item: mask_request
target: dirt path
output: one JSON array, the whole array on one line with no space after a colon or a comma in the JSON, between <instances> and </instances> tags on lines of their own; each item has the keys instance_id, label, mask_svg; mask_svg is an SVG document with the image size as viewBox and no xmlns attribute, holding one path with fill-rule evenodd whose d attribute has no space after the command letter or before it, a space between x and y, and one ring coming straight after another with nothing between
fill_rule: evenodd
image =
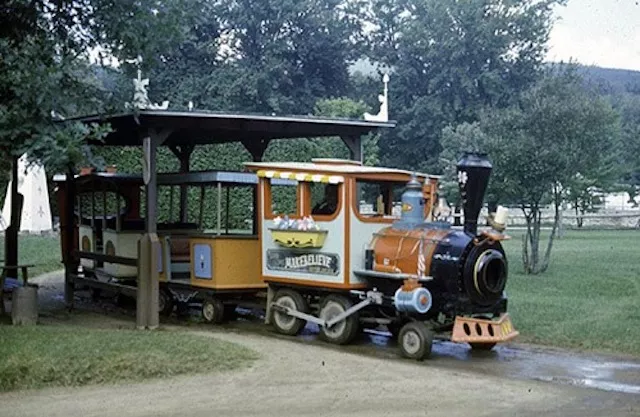
<instances>
[{"instance_id":1,"label":"dirt path","mask_svg":"<svg viewBox=\"0 0 640 417\"><path fill-rule=\"evenodd\" d=\"M240 343L261 352L262 358L250 369L239 372L175 378L138 384L87 387L76 389L51 389L0 395L0 416L46 416L50 417L85 416L164 416L187 415L195 417L216 415L251 416L327 416L350 415L357 416L522 416L547 415L570 416L637 416L640 411L640 397L621 394L612 394L594 390L548 384L541 382L512 380L468 372L451 371L427 367L416 367L412 362L390 361L259 336L216 332L202 332L207 336Z\"/></svg>"},{"instance_id":2,"label":"dirt path","mask_svg":"<svg viewBox=\"0 0 640 417\"><path fill-rule=\"evenodd\" d=\"M640 416L640 395L626 394L545 382L507 377L473 366L448 366L448 362L417 364L411 361L374 356L310 343L305 343L243 331L243 329L206 327L207 331L176 326L164 326L172 330L188 331L245 345L259 352L262 357L251 368L238 372L179 377L136 384L67 388L0 394L0 416L107 416L111 417L188 415L192 417L207 416L343 416L538 416ZM131 326L130 320L90 313L68 317L69 323L91 326ZM42 280L43 292L53 307L57 302L54 277ZM59 320L45 317L45 321Z\"/></svg>"}]
</instances>

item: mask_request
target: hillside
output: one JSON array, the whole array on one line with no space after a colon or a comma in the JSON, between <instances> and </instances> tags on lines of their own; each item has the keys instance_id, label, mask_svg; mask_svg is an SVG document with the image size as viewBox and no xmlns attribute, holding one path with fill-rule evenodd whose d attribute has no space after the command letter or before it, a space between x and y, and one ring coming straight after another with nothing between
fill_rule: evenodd
<instances>
[{"instance_id":1,"label":"hillside","mask_svg":"<svg viewBox=\"0 0 640 417\"><path fill-rule=\"evenodd\" d=\"M599 85L609 92L619 93L627 91L640 94L640 71L636 71L621 69L606 68L593 66L581 66L580 69L585 79L590 82Z\"/></svg>"},{"instance_id":2,"label":"hillside","mask_svg":"<svg viewBox=\"0 0 640 417\"><path fill-rule=\"evenodd\" d=\"M604 92L617 93L628 91L640 94L640 71L599 67L595 66L579 66L579 70L588 83L598 85ZM350 66L350 72L354 74L359 72L363 75L373 76L377 75L375 64L367 59L360 59Z\"/></svg>"}]
</instances>

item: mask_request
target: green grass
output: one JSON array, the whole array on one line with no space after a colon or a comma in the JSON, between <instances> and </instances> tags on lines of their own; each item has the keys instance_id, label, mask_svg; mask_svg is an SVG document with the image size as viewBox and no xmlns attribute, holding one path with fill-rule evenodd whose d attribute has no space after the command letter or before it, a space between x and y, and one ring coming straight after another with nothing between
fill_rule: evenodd
<instances>
[{"instance_id":1,"label":"green grass","mask_svg":"<svg viewBox=\"0 0 640 417\"><path fill-rule=\"evenodd\" d=\"M562 239L555 241L549 269L543 275L524 275L521 258L521 233L511 232L512 240L505 243L509 258L510 276L507 286L509 301L509 311L516 327L521 333L520 340L529 342L595 351L640 355L640 257L638 252L640 241L640 231L568 231Z\"/></svg>"},{"instance_id":2,"label":"green grass","mask_svg":"<svg viewBox=\"0 0 640 417\"><path fill-rule=\"evenodd\" d=\"M617 231L573 231L567 231L565 238L555 241L550 267L544 274L535 276L524 276L521 259L521 231L508 232L514 239L505 242L510 264L510 276L507 286L509 301L509 311L521 335L518 340L528 342L579 349L640 355L640 232L635 230ZM39 264L31 271L31 276L61 268L60 259L59 238L50 236L20 236L20 261ZM0 249L5 242L0 238Z\"/></svg>"},{"instance_id":3,"label":"green grass","mask_svg":"<svg viewBox=\"0 0 640 417\"><path fill-rule=\"evenodd\" d=\"M57 270L63 269L60 245L60 239L58 235L20 235L19 239L18 256L20 264L35 264L35 268L29 268L29 277L34 277L41 274ZM4 263L4 249L5 241L3 235L0 239L0 254L3 254L1 259Z\"/></svg>"},{"instance_id":4,"label":"green grass","mask_svg":"<svg viewBox=\"0 0 640 417\"><path fill-rule=\"evenodd\" d=\"M256 353L241 346L198 335L163 331L146 332L130 330L107 330L60 326L13 327L0 325L0 391L41 388L51 386L73 386L143 380L148 378L167 377L182 374L232 370L246 366L258 357Z\"/></svg>"}]
</instances>

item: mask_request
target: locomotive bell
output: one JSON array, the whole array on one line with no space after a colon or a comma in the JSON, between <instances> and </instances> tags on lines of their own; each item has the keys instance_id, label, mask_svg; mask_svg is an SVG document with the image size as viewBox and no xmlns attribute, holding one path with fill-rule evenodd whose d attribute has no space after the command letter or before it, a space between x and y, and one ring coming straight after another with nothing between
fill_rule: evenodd
<instances>
[{"instance_id":1,"label":"locomotive bell","mask_svg":"<svg viewBox=\"0 0 640 417\"><path fill-rule=\"evenodd\" d=\"M485 153L467 152L463 156L458 162L457 166L458 174L458 183L462 199L464 214L464 228L465 232L475 235L477 231L477 222L482 206L484 197L492 169L492 165Z\"/></svg>"}]
</instances>

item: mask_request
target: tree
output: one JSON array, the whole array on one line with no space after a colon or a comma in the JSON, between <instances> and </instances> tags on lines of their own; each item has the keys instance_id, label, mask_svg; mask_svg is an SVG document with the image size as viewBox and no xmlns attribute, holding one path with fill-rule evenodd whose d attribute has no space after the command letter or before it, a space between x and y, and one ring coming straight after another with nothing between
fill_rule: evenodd
<instances>
[{"instance_id":1,"label":"tree","mask_svg":"<svg viewBox=\"0 0 640 417\"><path fill-rule=\"evenodd\" d=\"M135 54L151 55L155 44L172 40L169 34L178 26L170 24L181 15L180 9L186 9L184 3L177 0L160 0L153 2L113 2L109 0L7 0L0 8L0 136L0 156L5 170L12 164L12 220L5 237L5 260L7 265L17 265L17 235L21 202L17 190L17 159L26 152L30 161L43 163L49 171L72 170L77 163L93 157L85 140L102 138L107 129L96 126L86 126L79 123L57 123L56 119L72 116L82 112L103 110L101 87L90 70L90 57L93 50L102 50L119 59Z\"/></svg>"},{"instance_id":2,"label":"tree","mask_svg":"<svg viewBox=\"0 0 640 417\"><path fill-rule=\"evenodd\" d=\"M165 97L182 105L193 100L195 107L219 110L285 114L311 114L318 99L345 96L349 86L348 64L358 57L358 45L355 41L362 28L354 18L349 5L341 0L235 0L230 2L206 2L201 14L184 42L164 55L152 77Z\"/></svg>"},{"instance_id":3,"label":"tree","mask_svg":"<svg viewBox=\"0 0 640 417\"><path fill-rule=\"evenodd\" d=\"M584 214L590 212L594 212L597 206L603 202L602 191L598 179L586 176L581 173L577 173L573 178L568 179L565 183L563 193L563 198L572 205L576 216L577 227L582 228L584 221Z\"/></svg>"},{"instance_id":4,"label":"tree","mask_svg":"<svg viewBox=\"0 0 640 417\"><path fill-rule=\"evenodd\" d=\"M640 94L633 94L627 93L622 96L616 104L616 107L620 113L622 129L621 137L622 147L621 157L619 161L623 171L621 177L620 189L629 193L630 201L636 208L639 205L636 199L640 192Z\"/></svg>"},{"instance_id":5,"label":"tree","mask_svg":"<svg viewBox=\"0 0 640 417\"><path fill-rule=\"evenodd\" d=\"M467 151L472 152L486 152L490 144L489 139L477 121L473 123L465 123L454 127L449 125L443 129L441 142L443 150L442 150L439 163L443 168L443 176L440 182L441 194L449 204L454 207L455 212L460 212L462 207L462 200L460 194L456 168L457 162L463 152ZM486 193L485 200L491 202L496 201L495 192L500 190L493 190L490 183ZM459 217L454 218L454 225L461 225Z\"/></svg>"},{"instance_id":6,"label":"tree","mask_svg":"<svg viewBox=\"0 0 640 417\"><path fill-rule=\"evenodd\" d=\"M563 193L581 173L593 174L608 164L614 157L618 143L619 125L617 114L605 100L591 91L585 89L577 76L571 71L557 73L551 72L528 90L519 95L518 103L505 109L485 111L480 117L479 126L483 134L475 136L485 142L480 144L491 157L494 167L489 187L500 197L501 202L516 205L523 211L528 226L523 239L522 259L525 272L529 274L543 273L548 267L554 239L560 215L559 209L564 197ZM542 257L540 250L542 208L549 201L554 207L554 222ZM470 129L469 125L461 125L454 130L458 133Z\"/></svg>"},{"instance_id":7,"label":"tree","mask_svg":"<svg viewBox=\"0 0 640 417\"><path fill-rule=\"evenodd\" d=\"M104 103L107 92L103 88L91 67L91 54L97 50L100 56L121 60L142 55L147 66L153 62L154 53L179 38L183 21L194 11L189 7L195 1L161 0L152 2L113 2L109 0L87 0L79 2L63 0L44 1L10 0L0 11L0 26L3 32L0 48L0 149L5 155L16 157L27 151L32 160L38 160L53 169L66 168L70 164L91 156L83 145L84 128L74 123L55 123L57 119L88 112L99 112L105 109Z\"/></svg>"},{"instance_id":8,"label":"tree","mask_svg":"<svg viewBox=\"0 0 640 417\"><path fill-rule=\"evenodd\" d=\"M276 141L270 145L265 154L265 160L309 161L313 158L332 158L349 159L349 150L340 138L314 138ZM361 118L365 111L371 110L363 103L346 98L337 98L335 99L321 99L315 104L313 115L318 116L355 119ZM378 147L378 140L379 134L371 134L363 138L364 165L375 165L379 162Z\"/></svg>"},{"instance_id":9,"label":"tree","mask_svg":"<svg viewBox=\"0 0 640 417\"><path fill-rule=\"evenodd\" d=\"M369 40L372 58L392 68L390 88L390 110L393 119L399 120L398 127L385 135L381 142L382 161L387 165L433 171L440 169L438 158L441 150L440 140L442 129L451 124L471 123L477 120L479 111L487 106L498 108L508 106L516 95L535 82L541 68L549 32L552 7L557 4L565 4L563 0L528 0L524 1L484 0L459 1L453 0L376 0L371 2L369 21L373 28Z\"/></svg>"}]
</instances>

